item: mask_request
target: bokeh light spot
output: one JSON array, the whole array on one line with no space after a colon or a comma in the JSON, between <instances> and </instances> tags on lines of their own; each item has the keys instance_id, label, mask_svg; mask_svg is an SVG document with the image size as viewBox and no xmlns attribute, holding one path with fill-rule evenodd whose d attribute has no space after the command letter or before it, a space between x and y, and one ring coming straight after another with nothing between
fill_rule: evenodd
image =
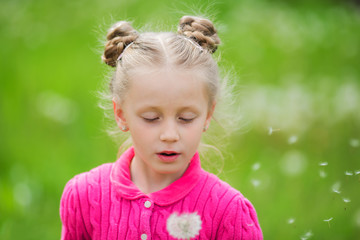
<instances>
[{"instance_id":1,"label":"bokeh light spot","mask_svg":"<svg viewBox=\"0 0 360 240\"><path fill-rule=\"evenodd\" d=\"M30 205L30 204L32 200L32 194L30 189L27 183L25 182L20 182L22 183L17 183L14 188L14 193L13 191L15 201L20 205L25 207L26 206Z\"/></svg>"},{"instance_id":2,"label":"bokeh light spot","mask_svg":"<svg viewBox=\"0 0 360 240\"><path fill-rule=\"evenodd\" d=\"M285 175L292 176L297 176L303 173L306 167L307 163L306 157L299 151L293 150L286 153L285 154L281 162L281 169Z\"/></svg>"}]
</instances>

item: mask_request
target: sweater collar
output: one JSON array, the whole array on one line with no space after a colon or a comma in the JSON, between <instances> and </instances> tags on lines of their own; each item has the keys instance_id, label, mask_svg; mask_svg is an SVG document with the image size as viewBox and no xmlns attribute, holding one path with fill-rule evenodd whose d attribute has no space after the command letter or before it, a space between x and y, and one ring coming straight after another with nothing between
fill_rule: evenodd
<instances>
[{"instance_id":1,"label":"sweater collar","mask_svg":"<svg viewBox=\"0 0 360 240\"><path fill-rule=\"evenodd\" d=\"M163 189L149 194L146 194L140 191L136 185L131 181L130 170L130 164L135 154L133 146L123 153L119 159L114 163L111 171L110 178L111 183L115 186L116 193L123 198L131 200L137 199L143 197L147 197L153 200L157 204L161 206L169 205L181 199L187 195L196 185L200 178L203 172L201 166L198 152L197 151L191 160L187 169L184 173L182 177L175 181L171 184Z\"/></svg>"}]
</instances>

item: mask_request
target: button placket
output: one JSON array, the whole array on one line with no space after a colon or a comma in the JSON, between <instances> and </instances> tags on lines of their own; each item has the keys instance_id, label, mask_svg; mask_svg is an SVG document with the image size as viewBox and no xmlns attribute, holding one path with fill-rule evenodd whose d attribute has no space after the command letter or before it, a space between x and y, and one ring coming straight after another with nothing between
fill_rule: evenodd
<instances>
[{"instance_id":1,"label":"button placket","mask_svg":"<svg viewBox=\"0 0 360 240\"><path fill-rule=\"evenodd\" d=\"M150 220L151 218L154 205L154 203L149 199L144 198L142 201L142 207L143 205L141 212L141 223L140 227L141 231L141 235L140 236L141 240L149 240L151 239L150 228Z\"/></svg>"}]
</instances>

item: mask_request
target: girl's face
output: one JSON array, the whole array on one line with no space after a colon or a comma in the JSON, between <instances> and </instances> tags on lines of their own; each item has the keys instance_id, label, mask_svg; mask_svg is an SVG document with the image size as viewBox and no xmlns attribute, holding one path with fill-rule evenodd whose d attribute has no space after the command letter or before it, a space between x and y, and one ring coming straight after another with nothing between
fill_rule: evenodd
<instances>
[{"instance_id":1,"label":"girl's face","mask_svg":"<svg viewBox=\"0 0 360 240\"><path fill-rule=\"evenodd\" d=\"M163 68L158 71L147 71L137 74L131 78L130 86L122 104L115 106L115 112L117 123L121 126L126 125L130 131L135 151L135 156L133 161L137 161L145 165L151 175L156 176L167 174L171 174L179 178L186 169L189 162L197 150L200 142L204 127L209 125L215 104L209 109L209 101L204 82L199 78L201 74L196 74L192 71L185 71Z\"/></svg>"}]
</instances>

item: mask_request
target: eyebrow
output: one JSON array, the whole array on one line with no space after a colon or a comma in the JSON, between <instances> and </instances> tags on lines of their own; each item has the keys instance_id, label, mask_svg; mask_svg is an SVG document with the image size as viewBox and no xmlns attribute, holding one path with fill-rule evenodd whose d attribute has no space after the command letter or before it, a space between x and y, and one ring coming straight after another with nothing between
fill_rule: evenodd
<instances>
[{"instance_id":1,"label":"eyebrow","mask_svg":"<svg viewBox=\"0 0 360 240\"><path fill-rule=\"evenodd\" d=\"M145 106L136 110L136 112L152 111L157 112L161 112L161 107L153 106ZM198 108L197 107L193 105L188 105L190 106L184 106L177 110L177 112L189 111L197 113L200 112Z\"/></svg>"}]
</instances>

